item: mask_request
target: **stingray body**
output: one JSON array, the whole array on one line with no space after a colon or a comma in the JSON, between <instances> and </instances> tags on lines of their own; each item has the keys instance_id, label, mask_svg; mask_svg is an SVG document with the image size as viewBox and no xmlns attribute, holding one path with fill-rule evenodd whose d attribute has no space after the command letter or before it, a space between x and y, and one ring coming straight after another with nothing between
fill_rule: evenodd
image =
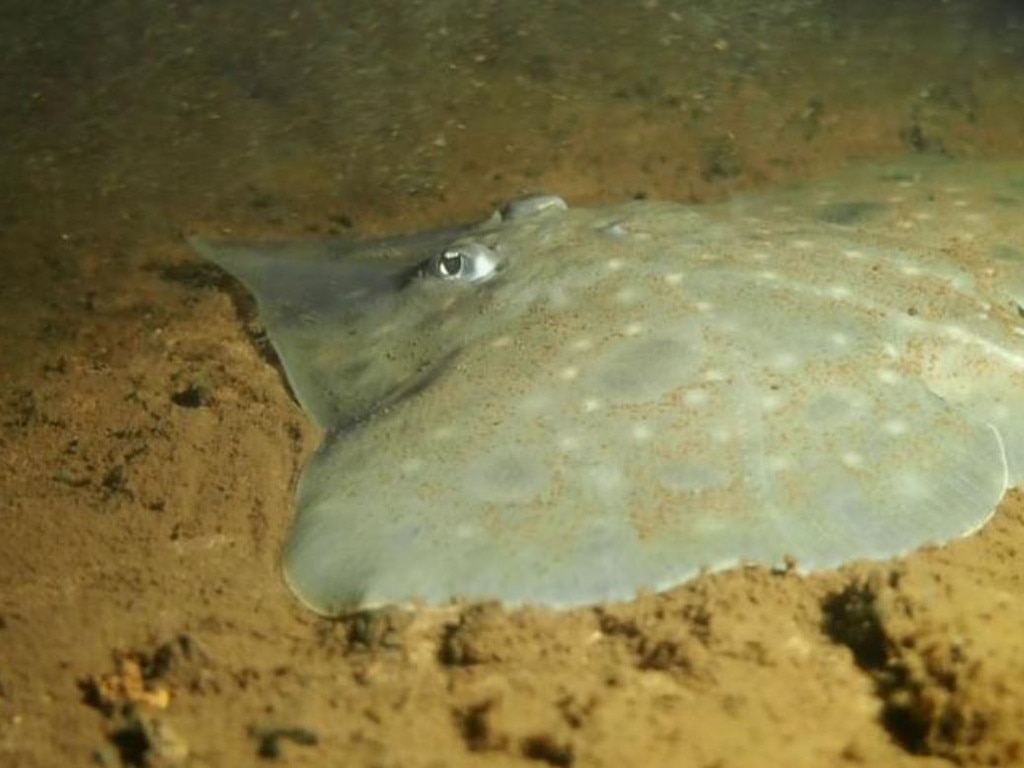
<instances>
[{"instance_id":1,"label":"stingray body","mask_svg":"<svg viewBox=\"0 0 1024 768\"><path fill-rule=\"evenodd\" d=\"M642 201L602 208L568 209L556 198L532 198L476 225L377 242L245 243L195 242L201 252L241 280L253 294L297 398L327 434L298 484L296 520L284 553L285 580L306 604L325 615L390 604L442 604L457 598L567 606L631 598L640 590L663 590L708 570L750 562L776 566L793 557L802 570L833 567L857 558L883 559L970 533L986 522L1007 488L1024 480L1024 172L1021 166L931 164L862 169L839 178L703 207Z\"/></svg>"}]
</instances>

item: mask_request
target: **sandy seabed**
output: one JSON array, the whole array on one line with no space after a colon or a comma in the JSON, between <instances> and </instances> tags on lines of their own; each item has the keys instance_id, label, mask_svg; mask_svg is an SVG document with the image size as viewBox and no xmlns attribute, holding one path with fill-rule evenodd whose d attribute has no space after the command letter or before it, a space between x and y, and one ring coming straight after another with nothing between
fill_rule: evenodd
<instances>
[{"instance_id":1,"label":"sandy seabed","mask_svg":"<svg viewBox=\"0 0 1024 768\"><path fill-rule=\"evenodd\" d=\"M750 568L700 578L666 594L570 612L471 606L330 621L307 613L284 588L277 568L297 473L320 439L290 396L257 325L222 274L198 262L183 233L370 237L480 217L505 198L546 189L581 204L643 195L701 202L798 178L822 177L851 162L924 154L985 158L1024 156L1024 12L1011 2L642 2L374 2L276 4L8 2L0 29L5 76L0 92L0 258L0 765L136 765L499 766L1014 765L1024 763L1024 496L1013 491L984 530L967 539L901 559L808 576Z\"/></svg>"}]
</instances>

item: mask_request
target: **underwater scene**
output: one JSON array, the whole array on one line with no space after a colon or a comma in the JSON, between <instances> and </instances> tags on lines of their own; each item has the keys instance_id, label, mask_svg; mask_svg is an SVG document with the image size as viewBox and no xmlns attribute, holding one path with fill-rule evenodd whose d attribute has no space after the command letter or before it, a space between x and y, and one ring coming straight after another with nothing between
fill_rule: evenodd
<instances>
[{"instance_id":1,"label":"underwater scene","mask_svg":"<svg viewBox=\"0 0 1024 768\"><path fill-rule=\"evenodd\" d=\"M14 1L1 11L0 183L0 459L0 764L7 766L661 766L1010 766L1024 760L1024 4L1016 0L784 0L520 0L312 0L300 3Z\"/></svg>"}]
</instances>

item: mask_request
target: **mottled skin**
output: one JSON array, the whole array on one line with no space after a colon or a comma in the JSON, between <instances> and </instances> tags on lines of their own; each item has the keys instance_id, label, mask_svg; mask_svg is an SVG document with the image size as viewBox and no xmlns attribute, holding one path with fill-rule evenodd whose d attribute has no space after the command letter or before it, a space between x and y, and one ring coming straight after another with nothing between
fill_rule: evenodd
<instances>
[{"instance_id":1,"label":"mottled skin","mask_svg":"<svg viewBox=\"0 0 1024 768\"><path fill-rule=\"evenodd\" d=\"M883 558L969 533L984 523L1008 486L1024 480L1024 325L1021 315L1024 209L1020 167L921 165L853 172L838 180L705 207L646 202L568 211L548 198L534 199L474 227L368 244L196 244L202 252L239 277L252 291L300 401L329 433L299 483L297 520L284 556L286 579L305 604L324 614L417 600L436 605L457 597L568 606L631 597L640 589L668 589L700 571L750 561L776 566L792 556L805 569L831 567L855 558Z\"/></svg>"}]
</instances>

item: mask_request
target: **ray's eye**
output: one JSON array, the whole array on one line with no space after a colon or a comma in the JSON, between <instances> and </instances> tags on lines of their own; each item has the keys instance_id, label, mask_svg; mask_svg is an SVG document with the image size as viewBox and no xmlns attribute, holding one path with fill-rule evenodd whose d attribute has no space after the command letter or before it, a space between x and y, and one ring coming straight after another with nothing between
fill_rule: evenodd
<instances>
[{"instance_id":1,"label":"ray's eye","mask_svg":"<svg viewBox=\"0 0 1024 768\"><path fill-rule=\"evenodd\" d=\"M437 261L437 271L441 277L456 279L463 269L465 258L464 254L456 250L446 251L440 254Z\"/></svg>"},{"instance_id":2,"label":"ray's eye","mask_svg":"<svg viewBox=\"0 0 1024 768\"><path fill-rule=\"evenodd\" d=\"M492 276L498 267L498 257L494 250L480 243L466 243L448 247L431 257L426 268L427 274L445 280L456 280L466 282L479 282Z\"/></svg>"}]
</instances>

